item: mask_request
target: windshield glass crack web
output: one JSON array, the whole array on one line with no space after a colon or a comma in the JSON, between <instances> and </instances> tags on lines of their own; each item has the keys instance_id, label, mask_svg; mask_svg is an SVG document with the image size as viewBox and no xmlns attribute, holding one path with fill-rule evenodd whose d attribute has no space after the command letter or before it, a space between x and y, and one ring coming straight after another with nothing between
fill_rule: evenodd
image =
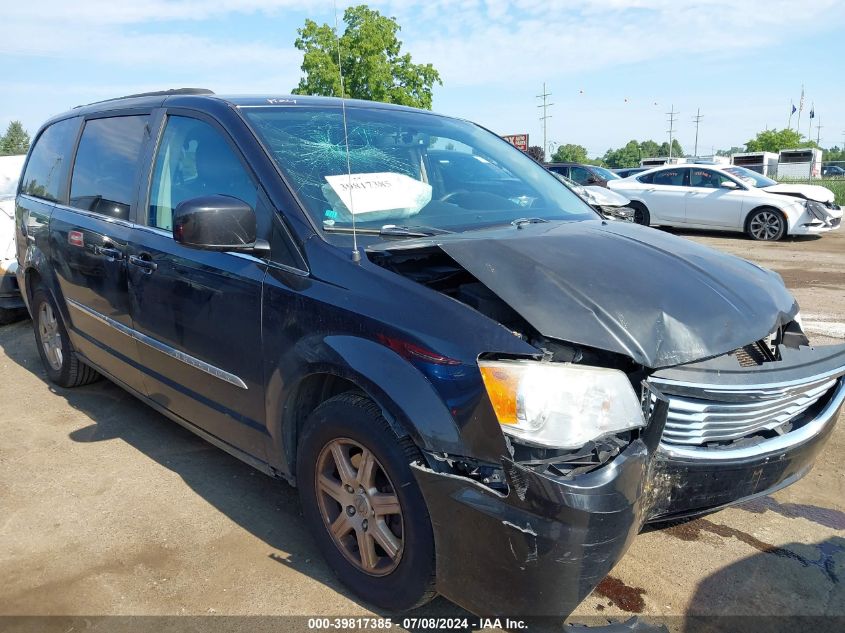
<instances>
[{"instance_id":1,"label":"windshield glass crack web","mask_svg":"<svg viewBox=\"0 0 845 633\"><path fill-rule=\"evenodd\" d=\"M268 124L259 123L262 133L272 148L274 157L287 173L289 182L306 205L326 208L328 222L339 215L341 220L348 220L350 215L344 204L332 194L325 176L347 175L346 149L343 136L343 125L340 113L322 113L310 117L304 121L297 121L284 125L277 119ZM376 123L348 121L349 160L352 174L361 174L390 172L422 181L418 158L416 164L412 156L420 151L416 147L422 140L412 133L399 130L395 127Z\"/></svg>"}]
</instances>

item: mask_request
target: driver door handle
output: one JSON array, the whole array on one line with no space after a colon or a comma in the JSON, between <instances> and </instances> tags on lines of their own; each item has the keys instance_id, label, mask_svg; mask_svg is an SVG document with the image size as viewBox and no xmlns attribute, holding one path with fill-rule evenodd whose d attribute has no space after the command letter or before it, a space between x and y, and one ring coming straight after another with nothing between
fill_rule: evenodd
<instances>
[{"instance_id":1,"label":"driver door handle","mask_svg":"<svg viewBox=\"0 0 845 633\"><path fill-rule=\"evenodd\" d=\"M104 257L115 260L121 260L123 256L122 252L114 247L108 243L103 244L105 245L99 246L95 246L93 250L94 250L95 254L104 256Z\"/></svg>"},{"instance_id":2,"label":"driver door handle","mask_svg":"<svg viewBox=\"0 0 845 633\"><path fill-rule=\"evenodd\" d=\"M150 274L157 269L157 264L152 259L150 255L146 253L143 253L137 256L135 255L129 255L129 263L142 269L145 274Z\"/></svg>"}]
</instances>

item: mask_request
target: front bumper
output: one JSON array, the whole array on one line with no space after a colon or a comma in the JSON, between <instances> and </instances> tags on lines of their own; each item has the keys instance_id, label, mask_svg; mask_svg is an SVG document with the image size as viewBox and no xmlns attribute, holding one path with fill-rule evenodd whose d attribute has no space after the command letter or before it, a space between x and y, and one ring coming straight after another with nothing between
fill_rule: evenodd
<instances>
[{"instance_id":1,"label":"front bumper","mask_svg":"<svg viewBox=\"0 0 845 633\"><path fill-rule=\"evenodd\" d=\"M830 436L845 401L845 378L840 378L814 419L801 429L765 442L759 446L714 452L698 451L660 445L654 457L647 490L647 521L659 521L701 514L785 487L801 478L812 468L816 457Z\"/></svg>"},{"instance_id":2,"label":"front bumper","mask_svg":"<svg viewBox=\"0 0 845 633\"><path fill-rule=\"evenodd\" d=\"M17 269L17 262L13 260L0 260L0 309L12 310L25 308L25 304L21 294L18 282Z\"/></svg>"},{"instance_id":3,"label":"front bumper","mask_svg":"<svg viewBox=\"0 0 845 633\"><path fill-rule=\"evenodd\" d=\"M726 451L721 457L704 460L675 453L660 444L668 407L666 401L657 401L643 434L614 459L594 471L567 479L541 474L506 459L502 460L509 491L506 497L471 479L415 466L414 473L427 502L435 536L438 592L470 611L484 616L565 616L571 613L617 563L645 522L705 513L788 485L807 473L831 432L845 400L845 379L841 378L814 419L801 434L787 442L780 437L748 453Z\"/></svg>"},{"instance_id":4,"label":"front bumper","mask_svg":"<svg viewBox=\"0 0 845 633\"><path fill-rule=\"evenodd\" d=\"M620 559L643 524L643 485L662 432L661 418L665 422L666 406L660 405L643 435L602 468L572 479L543 475L503 458L504 474L510 490L506 497L471 479L414 466L414 472L428 506L436 543L437 591L475 614L497 616L556 616L569 614L586 597Z\"/></svg>"}]
</instances>

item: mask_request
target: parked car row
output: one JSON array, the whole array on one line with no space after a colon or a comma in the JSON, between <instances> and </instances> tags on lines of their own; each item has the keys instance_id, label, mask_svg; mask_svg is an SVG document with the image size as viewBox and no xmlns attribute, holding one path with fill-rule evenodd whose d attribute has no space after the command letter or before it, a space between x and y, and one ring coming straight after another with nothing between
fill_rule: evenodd
<instances>
[{"instance_id":1,"label":"parked car row","mask_svg":"<svg viewBox=\"0 0 845 633\"><path fill-rule=\"evenodd\" d=\"M610 182L608 186L630 198L636 222L642 224L744 232L754 240L776 241L787 235L820 234L840 227L843 211L834 201L834 194L824 186L801 184L781 184L754 171L739 166L693 165L664 166Z\"/></svg>"}]
</instances>

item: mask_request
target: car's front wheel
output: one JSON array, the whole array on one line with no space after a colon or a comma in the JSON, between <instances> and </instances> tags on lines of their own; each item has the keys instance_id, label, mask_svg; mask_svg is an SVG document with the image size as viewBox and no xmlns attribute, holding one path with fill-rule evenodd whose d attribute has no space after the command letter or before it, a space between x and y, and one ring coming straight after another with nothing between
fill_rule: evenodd
<instances>
[{"instance_id":1,"label":"car's front wheel","mask_svg":"<svg viewBox=\"0 0 845 633\"><path fill-rule=\"evenodd\" d=\"M50 381L62 387L76 387L96 381L100 376L94 369L81 362L72 348L68 334L53 299L43 287L39 287L33 292L32 303L33 324L38 351Z\"/></svg>"},{"instance_id":2,"label":"car's front wheel","mask_svg":"<svg viewBox=\"0 0 845 633\"><path fill-rule=\"evenodd\" d=\"M633 201L628 205L634 212L633 221L637 224L648 226L650 225L650 214L645 205L637 201Z\"/></svg>"},{"instance_id":3,"label":"car's front wheel","mask_svg":"<svg viewBox=\"0 0 845 633\"><path fill-rule=\"evenodd\" d=\"M751 239L759 241L776 241L781 239L786 233L786 222L782 213L776 209L768 208L763 208L754 211L749 217L747 223L747 233Z\"/></svg>"},{"instance_id":4,"label":"car's front wheel","mask_svg":"<svg viewBox=\"0 0 845 633\"><path fill-rule=\"evenodd\" d=\"M297 479L304 516L327 562L341 581L363 600L390 611L405 611L426 602L434 596L435 550L432 529L426 505L409 465L422 458L410 438L398 438L374 403L360 393L348 392L327 400L309 416L297 450Z\"/></svg>"}]
</instances>

